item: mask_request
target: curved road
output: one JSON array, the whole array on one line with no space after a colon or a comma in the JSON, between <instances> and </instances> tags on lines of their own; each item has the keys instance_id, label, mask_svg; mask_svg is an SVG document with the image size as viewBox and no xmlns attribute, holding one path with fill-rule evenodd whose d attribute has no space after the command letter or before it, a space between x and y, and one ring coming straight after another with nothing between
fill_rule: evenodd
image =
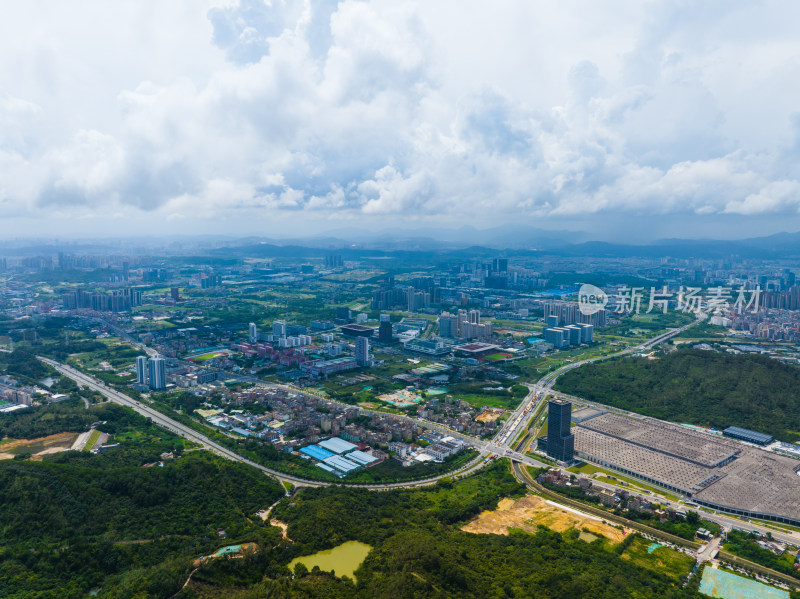
<instances>
[{"instance_id":1,"label":"curved road","mask_svg":"<svg viewBox=\"0 0 800 599\"><path fill-rule=\"evenodd\" d=\"M69 378L101 393L111 401L131 408L168 430L198 444L222 457L244 463L278 479L295 485L316 487L336 484L376 490L384 490L394 488L410 488L431 485L444 478L467 475L479 469L488 462L487 456L493 453L530 466L543 467L548 465L510 447L513 441L521 430L527 427L530 420L536 412L539 402L552 387L556 379L563 373L588 363L607 359L650 348L680 333L701 320L701 318L680 328L663 333L639 345L621 351L568 364L542 377L534 386L503 427L492 440L488 441L461 434L437 424L404 416L400 417L429 428L437 429L460 438L479 451L479 456L460 469L425 479L406 482L379 484L337 483L318 481L294 476L261 465L219 444L193 429L174 420L154 409L106 385L101 381L69 366L44 357L38 358ZM156 352L143 344L134 340L125 334L128 341L150 354ZM304 391L288 387L294 391Z\"/></svg>"},{"instance_id":2,"label":"curved road","mask_svg":"<svg viewBox=\"0 0 800 599\"><path fill-rule=\"evenodd\" d=\"M431 485L442 479L457 476L464 476L483 466L486 453L484 452L460 469L425 479L405 482L380 484L337 483L312 480L294 476L261 465L219 444L193 429L174 420L141 402L135 400L74 368L44 357L38 358L80 385L86 386L101 393L111 401L131 408L160 426L176 434L201 445L206 449L222 457L244 463L280 480L289 482L297 486L308 486L315 487L335 485L349 486L374 490L384 490L394 488L410 488Z\"/></svg>"},{"instance_id":3,"label":"curved road","mask_svg":"<svg viewBox=\"0 0 800 599\"><path fill-rule=\"evenodd\" d=\"M649 349L701 322L702 318L698 319L684 326L659 335L639 345L628 348L619 352L566 365L550 373L541 379L534 385L529 398L533 399L532 405L536 405L539 397L543 397L550 393L555 382L560 375L579 366L589 363ZM717 511L711 512L704 510L700 512L703 518L715 522L727 530L736 528L748 531L757 530L763 535L770 533L777 540L795 545L800 544L800 533L791 532L753 520L747 522ZM681 502L672 501L662 495L651 494L659 503L677 510L690 509L694 506ZM512 457L513 470L517 478L524 483L528 482L521 472L521 461ZM616 491L632 489L597 481L588 476L594 485ZM510 446L516 438L521 427L518 425L511 428L508 433L500 432L508 435L505 444ZM552 393L556 396L562 396L568 400L579 401L593 405L599 405L579 398L575 398L559 393ZM524 451L523 442L514 447L517 454ZM532 410L531 417L538 411ZM522 405L518 411L522 414ZM513 418L507 422L512 423Z\"/></svg>"},{"instance_id":4,"label":"curved road","mask_svg":"<svg viewBox=\"0 0 800 599\"><path fill-rule=\"evenodd\" d=\"M559 376L571 370L587 364L646 350L651 348L679 334L702 321L703 316L682 327L670 330L640 344L614 353L595 357L567 364L547 374L541 378L532 386L531 391L495 437L496 445L510 447L521 431L526 428L536 413L538 404L552 388Z\"/></svg>"}]
</instances>

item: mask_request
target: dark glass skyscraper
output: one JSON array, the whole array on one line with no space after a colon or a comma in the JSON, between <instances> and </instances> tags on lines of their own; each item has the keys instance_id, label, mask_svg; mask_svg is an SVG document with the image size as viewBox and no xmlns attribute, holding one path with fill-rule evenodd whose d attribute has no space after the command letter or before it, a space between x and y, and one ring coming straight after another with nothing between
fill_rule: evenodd
<instances>
[{"instance_id":1,"label":"dark glass skyscraper","mask_svg":"<svg viewBox=\"0 0 800 599\"><path fill-rule=\"evenodd\" d=\"M559 461L568 462L574 460L574 436L571 432L571 403L563 400L550 400L548 404L548 421L547 454L555 459Z\"/></svg>"}]
</instances>

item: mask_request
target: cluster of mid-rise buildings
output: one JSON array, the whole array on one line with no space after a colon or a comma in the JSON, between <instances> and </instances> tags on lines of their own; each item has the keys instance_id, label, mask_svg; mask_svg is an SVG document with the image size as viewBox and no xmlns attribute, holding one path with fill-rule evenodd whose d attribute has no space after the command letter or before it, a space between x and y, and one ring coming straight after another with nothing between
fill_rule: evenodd
<instances>
[{"instance_id":1,"label":"cluster of mid-rise buildings","mask_svg":"<svg viewBox=\"0 0 800 599\"><path fill-rule=\"evenodd\" d=\"M411 281L409 286L396 286L394 276L389 275L383 280L377 290L373 292L371 302L372 309L377 310L406 309L413 312L429 307L433 304L438 305L441 301L441 287L435 281L433 277L419 277Z\"/></svg>"},{"instance_id":2,"label":"cluster of mid-rise buildings","mask_svg":"<svg viewBox=\"0 0 800 599\"><path fill-rule=\"evenodd\" d=\"M32 404L35 391L34 389L23 385L8 375L0 375L0 401L10 403L16 406L28 406Z\"/></svg>"},{"instance_id":3,"label":"cluster of mid-rise buildings","mask_svg":"<svg viewBox=\"0 0 800 599\"><path fill-rule=\"evenodd\" d=\"M124 312L141 305L143 300L143 291L133 287L126 287L121 289L114 290L109 292L89 291L82 289L77 289L66 292L62 297L62 305L65 310L84 309L100 312Z\"/></svg>"},{"instance_id":4,"label":"cluster of mid-rise buildings","mask_svg":"<svg viewBox=\"0 0 800 599\"><path fill-rule=\"evenodd\" d=\"M593 325L584 323L572 324L567 324L563 326L558 326L558 317L554 316L548 316L548 327L543 330L543 337L545 341L550 344L556 349L561 349L573 346L592 343L593 339L594 329Z\"/></svg>"},{"instance_id":5,"label":"cluster of mid-rise buildings","mask_svg":"<svg viewBox=\"0 0 800 599\"><path fill-rule=\"evenodd\" d=\"M481 322L480 310L475 309L470 310L459 310L455 315L445 311L440 315L438 320L439 328L439 333L440 337L466 339L485 339L490 338L493 334L493 326L492 322Z\"/></svg>"}]
</instances>

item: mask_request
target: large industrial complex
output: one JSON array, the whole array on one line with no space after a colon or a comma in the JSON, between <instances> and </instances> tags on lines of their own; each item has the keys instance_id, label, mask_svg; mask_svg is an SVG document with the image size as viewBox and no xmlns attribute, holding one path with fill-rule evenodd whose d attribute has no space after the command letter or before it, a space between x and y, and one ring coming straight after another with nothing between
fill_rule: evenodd
<instances>
[{"instance_id":1,"label":"large industrial complex","mask_svg":"<svg viewBox=\"0 0 800 599\"><path fill-rule=\"evenodd\" d=\"M650 418L625 416L596 410L594 414L584 414L573 427L575 456L639 478L685 495L699 505L743 516L761 518L800 526L800 461L745 443Z\"/></svg>"}]
</instances>

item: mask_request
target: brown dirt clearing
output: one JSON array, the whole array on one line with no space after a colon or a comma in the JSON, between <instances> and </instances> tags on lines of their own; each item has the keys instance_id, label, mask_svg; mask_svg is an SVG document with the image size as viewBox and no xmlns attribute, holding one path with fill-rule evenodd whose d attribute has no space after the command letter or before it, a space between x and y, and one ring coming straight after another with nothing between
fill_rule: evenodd
<instances>
[{"instance_id":1,"label":"brown dirt clearing","mask_svg":"<svg viewBox=\"0 0 800 599\"><path fill-rule=\"evenodd\" d=\"M42 455L69 450L79 434L66 432L35 439L21 439L7 440L6 438L0 448L2 448L2 453L0 453L0 459L13 459L15 455L22 453L30 453L36 455Z\"/></svg>"},{"instance_id":2,"label":"brown dirt clearing","mask_svg":"<svg viewBox=\"0 0 800 599\"><path fill-rule=\"evenodd\" d=\"M557 532L565 532L574 528L580 530L585 529L594 534L605 537L614 543L620 543L627 535L622 531L606 523L559 508L547 503L545 499L534 495L528 495L518 500L506 498L500 501L496 510L484 512L462 527L463 531L484 534L508 534L510 528L515 528L534 533L539 524Z\"/></svg>"}]
</instances>

